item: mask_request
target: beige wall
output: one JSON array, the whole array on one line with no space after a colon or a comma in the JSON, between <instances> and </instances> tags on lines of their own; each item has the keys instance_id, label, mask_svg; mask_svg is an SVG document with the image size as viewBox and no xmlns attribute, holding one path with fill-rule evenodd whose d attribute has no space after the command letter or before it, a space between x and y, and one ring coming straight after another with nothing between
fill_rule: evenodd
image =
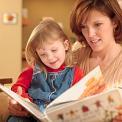
<instances>
[{"instance_id":1,"label":"beige wall","mask_svg":"<svg viewBox=\"0 0 122 122\"><path fill-rule=\"evenodd\" d=\"M69 22L69 15L72 7L75 0L24 0L23 3L23 7L28 9L28 17L31 22L31 24L30 25L23 28L23 48L25 48L26 43L31 32L35 25L39 23L39 22L42 18L43 17L53 17L57 22L61 22L62 23L64 27L64 30L68 35L70 38L72 35L70 31Z\"/></svg>"},{"instance_id":2,"label":"beige wall","mask_svg":"<svg viewBox=\"0 0 122 122\"><path fill-rule=\"evenodd\" d=\"M8 77L12 77L14 80L15 81L17 77L21 70L21 16L22 0L10 0L12 1L4 0L0 0L0 78ZM6 12L13 12L17 13L18 21L17 19L17 24L13 25L9 25L3 24L2 19L3 13L5 13Z\"/></svg>"}]
</instances>

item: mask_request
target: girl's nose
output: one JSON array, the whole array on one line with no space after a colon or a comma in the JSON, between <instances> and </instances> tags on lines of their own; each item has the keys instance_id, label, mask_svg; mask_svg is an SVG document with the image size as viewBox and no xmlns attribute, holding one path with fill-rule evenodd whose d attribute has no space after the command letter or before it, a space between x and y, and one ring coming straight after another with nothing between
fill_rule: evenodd
<instances>
[{"instance_id":1,"label":"girl's nose","mask_svg":"<svg viewBox=\"0 0 122 122\"><path fill-rule=\"evenodd\" d=\"M50 55L49 53L47 57L48 59L50 61L54 58L53 54L50 53Z\"/></svg>"}]
</instances>

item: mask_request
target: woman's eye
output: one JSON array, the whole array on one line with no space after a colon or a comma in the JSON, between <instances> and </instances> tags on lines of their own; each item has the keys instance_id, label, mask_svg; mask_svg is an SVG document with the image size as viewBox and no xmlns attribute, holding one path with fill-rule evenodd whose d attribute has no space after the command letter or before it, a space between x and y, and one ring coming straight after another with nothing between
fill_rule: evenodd
<instances>
[{"instance_id":1,"label":"woman's eye","mask_svg":"<svg viewBox=\"0 0 122 122\"><path fill-rule=\"evenodd\" d=\"M95 26L98 27L103 23L96 23Z\"/></svg>"}]
</instances>

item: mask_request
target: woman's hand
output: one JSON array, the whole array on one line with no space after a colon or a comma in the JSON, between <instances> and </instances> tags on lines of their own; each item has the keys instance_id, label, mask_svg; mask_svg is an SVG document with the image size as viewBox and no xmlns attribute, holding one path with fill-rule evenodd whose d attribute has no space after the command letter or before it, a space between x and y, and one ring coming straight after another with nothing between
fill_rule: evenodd
<instances>
[{"instance_id":1,"label":"woman's hand","mask_svg":"<svg viewBox=\"0 0 122 122\"><path fill-rule=\"evenodd\" d=\"M12 98L11 100L10 98L9 103L8 109L10 114L14 116L22 116L20 117L24 116L28 116L29 114L23 107L14 100Z\"/></svg>"},{"instance_id":2,"label":"woman's hand","mask_svg":"<svg viewBox=\"0 0 122 122\"><path fill-rule=\"evenodd\" d=\"M117 108L119 112L119 114L114 118L112 122L122 122L122 105L118 107Z\"/></svg>"},{"instance_id":3,"label":"woman's hand","mask_svg":"<svg viewBox=\"0 0 122 122\"><path fill-rule=\"evenodd\" d=\"M19 116L23 117L24 116L28 116L29 114L29 112L24 109L18 102L13 99L9 99L9 104L8 109L10 114L14 116ZM21 97L22 92L22 88L20 87L18 87L17 91L17 95L18 93ZM26 98L25 98L28 102L30 100Z\"/></svg>"}]
</instances>

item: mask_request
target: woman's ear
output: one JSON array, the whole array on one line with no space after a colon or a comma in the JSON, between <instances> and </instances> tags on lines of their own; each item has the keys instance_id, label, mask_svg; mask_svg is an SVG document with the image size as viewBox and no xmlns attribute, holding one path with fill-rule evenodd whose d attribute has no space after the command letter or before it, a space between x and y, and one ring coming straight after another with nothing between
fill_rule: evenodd
<instances>
[{"instance_id":1,"label":"woman's ear","mask_svg":"<svg viewBox=\"0 0 122 122\"><path fill-rule=\"evenodd\" d=\"M116 19L117 18L113 18L112 24L113 24L114 29L117 27L118 23Z\"/></svg>"},{"instance_id":2,"label":"woman's ear","mask_svg":"<svg viewBox=\"0 0 122 122\"><path fill-rule=\"evenodd\" d=\"M70 45L69 42L69 40L65 40L64 43L65 50L68 50Z\"/></svg>"}]
</instances>

